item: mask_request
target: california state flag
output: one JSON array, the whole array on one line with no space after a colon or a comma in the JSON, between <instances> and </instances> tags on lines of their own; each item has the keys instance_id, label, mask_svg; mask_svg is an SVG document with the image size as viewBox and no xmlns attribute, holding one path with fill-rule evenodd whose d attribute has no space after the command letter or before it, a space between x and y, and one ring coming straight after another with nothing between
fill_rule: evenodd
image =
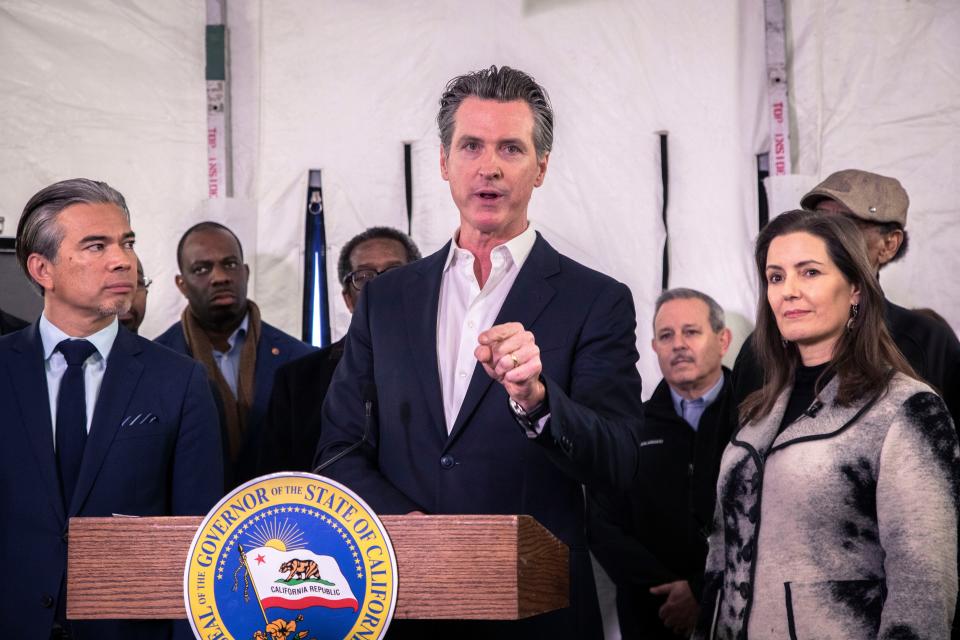
<instances>
[{"instance_id":1,"label":"california state flag","mask_svg":"<svg viewBox=\"0 0 960 640\"><path fill-rule=\"evenodd\" d=\"M301 610L317 606L332 608L351 608L356 611L359 605L347 581L334 558L315 554L306 549L283 551L263 546L246 551L246 563L258 596L264 609L275 607L293 610Z\"/></svg>"}]
</instances>

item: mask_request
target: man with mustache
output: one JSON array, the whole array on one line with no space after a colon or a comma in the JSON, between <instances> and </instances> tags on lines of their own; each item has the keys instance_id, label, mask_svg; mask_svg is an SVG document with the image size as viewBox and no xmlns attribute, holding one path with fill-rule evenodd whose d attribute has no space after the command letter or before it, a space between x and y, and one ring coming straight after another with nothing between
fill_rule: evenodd
<instances>
[{"instance_id":1,"label":"man with mustache","mask_svg":"<svg viewBox=\"0 0 960 640\"><path fill-rule=\"evenodd\" d=\"M169 639L172 625L167 621L67 621L65 604L68 526L71 517L197 515L206 513L223 494L222 456L214 401L202 366L123 329L116 318L130 306L136 287L134 237L125 198L106 183L76 178L50 185L31 197L20 218L16 237L19 265L43 295L43 313L36 323L0 339L0 441L0 515L1 619L5 627L31 638ZM179 621L177 638L193 637L185 622Z\"/></svg>"},{"instance_id":2,"label":"man with mustache","mask_svg":"<svg viewBox=\"0 0 960 640\"><path fill-rule=\"evenodd\" d=\"M158 343L194 358L203 364L219 396L224 435L226 484L228 490L255 476L261 433L276 370L289 361L312 352L313 348L261 320L260 310L255 303L247 298L249 267L244 263L241 242L230 229L219 223L208 221L196 224L183 234L177 247L177 260L181 273L175 277L176 285L188 302L180 320L156 339Z\"/></svg>"},{"instance_id":3,"label":"man with mustache","mask_svg":"<svg viewBox=\"0 0 960 640\"><path fill-rule=\"evenodd\" d=\"M731 435L725 407L731 396L730 372L720 363L730 344L731 332L725 326L723 309L709 295L690 289L679 288L665 291L656 302L652 345L664 377L644 407L638 476L628 493L589 492L588 529L592 551L617 585L617 609L623 639L672 639L689 636L697 619L707 547L704 533L712 520L719 459Z\"/></svg>"}]
</instances>

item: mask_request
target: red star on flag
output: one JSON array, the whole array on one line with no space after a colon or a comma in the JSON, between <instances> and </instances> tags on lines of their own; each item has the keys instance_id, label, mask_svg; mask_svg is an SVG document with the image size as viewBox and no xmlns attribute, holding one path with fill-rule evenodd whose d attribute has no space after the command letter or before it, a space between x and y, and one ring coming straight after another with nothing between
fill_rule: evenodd
<instances>
[{"instance_id":1,"label":"red star on flag","mask_svg":"<svg viewBox=\"0 0 960 640\"><path fill-rule=\"evenodd\" d=\"M261 554L256 557L257 564L263 564L265 563L265 559L264 555Z\"/></svg>"}]
</instances>

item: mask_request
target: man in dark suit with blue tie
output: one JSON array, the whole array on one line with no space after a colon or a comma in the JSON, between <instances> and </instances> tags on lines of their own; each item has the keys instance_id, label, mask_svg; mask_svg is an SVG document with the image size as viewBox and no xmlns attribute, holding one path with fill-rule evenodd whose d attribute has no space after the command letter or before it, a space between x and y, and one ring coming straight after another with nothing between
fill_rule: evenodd
<instances>
[{"instance_id":1,"label":"man in dark suit with blue tie","mask_svg":"<svg viewBox=\"0 0 960 640\"><path fill-rule=\"evenodd\" d=\"M628 287L560 255L528 224L527 207L533 190L544 181L552 140L553 116L546 93L528 74L506 67L492 68L452 79L440 101L441 173L460 212L460 224L451 242L430 257L383 274L366 286L349 329L344 356L337 370L323 410L324 424L316 462L324 461L360 440L365 431L365 405L376 390L376 407L366 443L328 468L329 475L354 489L379 513L477 514L531 514L570 547L570 607L517 622L393 622L390 637L522 638L602 638L600 617L585 536L583 486L625 488L635 475L638 456L637 432L641 419L641 383L637 368L634 304Z\"/></svg>"},{"instance_id":2,"label":"man in dark suit with blue tie","mask_svg":"<svg viewBox=\"0 0 960 640\"><path fill-rule=\"evenodd\" d=\"M124 196L104 183L75 178L46 187L28 201L18 224L17 253L21 266L43 295L45 308L38 322L0 339L0 405L5 413L0 425L0 568L0 618L4 628L28 639L67 638L170 638L174 627L168 621L117 621L83 622L66 620L66 566L69 518L118 514L141 516L205 514L222 494L222 459L216 411L204 370L194 362L121 328L117 316L129 307L137 285L133 234ZM179 622L178 637L189 637L187 627Z\"/></svg>"}]
</instances>

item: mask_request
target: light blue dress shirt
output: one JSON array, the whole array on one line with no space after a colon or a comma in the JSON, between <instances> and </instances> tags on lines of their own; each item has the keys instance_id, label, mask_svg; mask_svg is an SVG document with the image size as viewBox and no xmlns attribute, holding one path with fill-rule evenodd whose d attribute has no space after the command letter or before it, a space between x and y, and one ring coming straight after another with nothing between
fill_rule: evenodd
<instances>
[{"instance_id":1,"label":"light blue dress shirt","mask_svg":"<svg viewBox=\"0 0 960 640\"><path fill-rule=\"evenodd\" d=\"M234 398L238 398L237 389L240 365L241 351L247 335L249 320L249 313L244 316L241 323L228 339L229 349L224 353L213 348L213 357L221 373L233 392Z\"/></svg>"},{"instance_id":2,"label":"light blue dress shirt","mask_svg":"<svg viewBox=\"0 0 960 640\"><path fill-rule=\"evenodd\" d=\"M54 325L42 314L38 324L42 344L54 440L56 443L57 401L61 381L67 368L66 358L56 348L61 341L72 338L83 338L93 344L96 350L84 363L84 376L87 432L89 433L97 399L106 368L107 360L119 330L119 324L116 318L105 328L89 336L70 336Z\"/></svg>"},{"instance_id":3,"label":"light blue dress shirt","mask_svg":"<svg viewBox=\"0 0 960 640\"><path fill-rule=\"evenodd\" d=\"M721 392L724 380L723 371L716 384L712 387L702 396L693 400L688 400L679 395L671 386L670 389L675 411L681 417L696 431L698 427L700 419L706 408L710 406L717 398Z\"/></svg>"}]
</instances>

